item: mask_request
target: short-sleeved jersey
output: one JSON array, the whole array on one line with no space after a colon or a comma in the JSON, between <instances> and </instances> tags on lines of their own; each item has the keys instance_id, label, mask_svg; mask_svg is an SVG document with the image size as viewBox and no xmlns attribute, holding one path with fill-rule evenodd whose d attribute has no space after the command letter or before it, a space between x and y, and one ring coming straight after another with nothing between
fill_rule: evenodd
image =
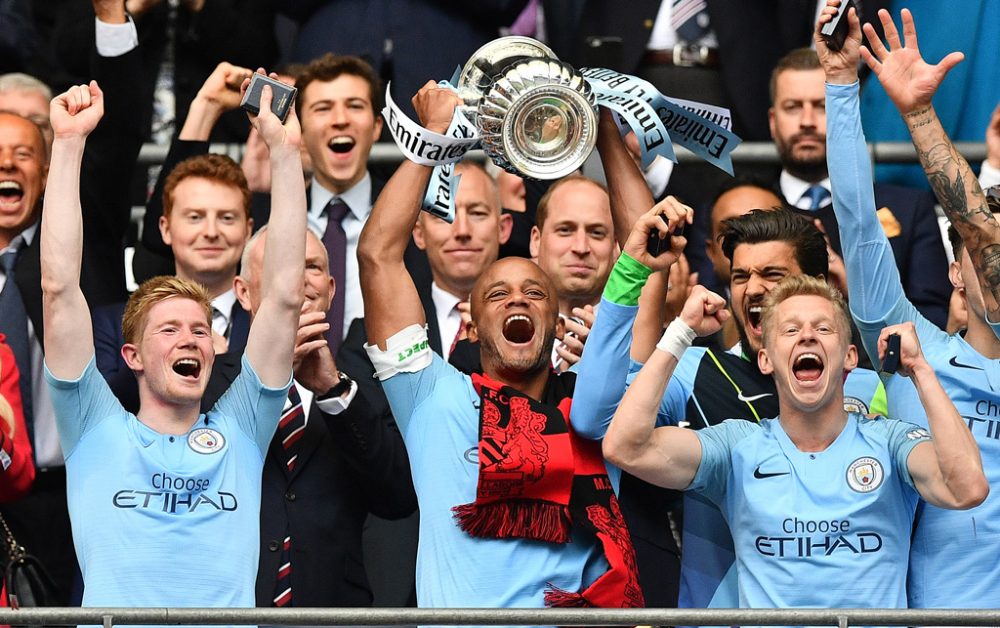
<instances>
[{"instance_id":1,"label":"short-sleeved jersey","mask_svg":"<svg viewBox=\"0 0 1000 628\"><path fill-rule=\"evenodd\" d=\"M920 503L910 554L909 606L929 608L979 608L1000 606L1000 560L993 559L1000 549L1000 360L987 359L958 335L949 335L924 318L905 297L891 249L875 211L867 149L858 114L858 86L827 86L828 142L834 198L847 270L851 309L870 356L884 326L910 321L914 322L923 353L958 410L965 419L979 447L986 477L992 489L984 503L969 510L948 510ZM898 375L887 380L886 391L890 416L927 427L927 419L911 381Z\"/></svg>"},{"instance_id":2,"label":"short-sleeved jersey","mask_svg":"<svg viewBox=\"0 0 1000 628\"><path fill-rule=\"evenodd\" d=\"M777 391L772 377L763 374L748 360L738 353L691 347L684 352L672 375L660 405L657 420L657 425L685 425L695 430L718 424L727 419L741 418L754 422L778 415ZM602 438L627 385L642 366L628 359L632 327L638 308L604 300L584 351L573 412L573 423L592 438ZM688 492L684 496L683 544L681 576L678 605L684 608L731 608L739 604L732 536L725 520L716 505L696 494ZM884 391L877 373L863 369L854 369L845 381L845 411L884 414ZM621 368L629 371L628 378L617 375ZM609 476L616 480L618 471L609 468Z\"/></svg>"},{"instance_id":3,"label":"short-sleeved jersey","mask_svg":"<svg viewBox=\"0 0 1000 628\"><path fill-rule=\"evenodd\" d=\"M739 604L748 608L841 607L901 608L906 606L905 583L909 536L918 497L907 467L907 459L914 446L930 438L927 431L915 425L894 420L865 418L852 412L839 436L823 452L801 452L783 431L779 418L763 420L760 424L731 420L696 432L703 448L701 465L688 491L695 491L719 506L733 534L739 579Z\"/></svg>"},{"instance_id":4,"label":"short-sleeved jersey","mask_svg":"<svg viewBox=\"0 0 1000 628\"><path fill-rule=\"evenodd\" d=\"M479 399L470 379L435 354L430 365L415 373L398 373L383 381L384 389L403 436L410 459L412 477L419 504L420 522L416 577L418 606L423 607L476 607L505 608L544 607L544 591L548 582L564 590L579 591L592 583L608 569L608 563L593 541L575 534L570 543L556 544L518 539L484 539L472 537L459 528L452 515L452 507L475 501L478 481Z\"/></svg>"},{"instance_id":5,"label":"short-sleeved jersey","mask_svg":"<svg viewBox=\"0 0 1000 628\"><path fill-rule=\"evenodd\" d=\"M77 555L84 579L83 606L198 607L254 607L254 588L258 559L261 474L268 445L277 425L288 389L265 388L244 356L241 373L211 411L202 415L186 435L172 435L156 432L123 409L96 368L93 358L78 380L59 380L46 371L66 460L68 503Z\"/></svg>"}]
</instances>

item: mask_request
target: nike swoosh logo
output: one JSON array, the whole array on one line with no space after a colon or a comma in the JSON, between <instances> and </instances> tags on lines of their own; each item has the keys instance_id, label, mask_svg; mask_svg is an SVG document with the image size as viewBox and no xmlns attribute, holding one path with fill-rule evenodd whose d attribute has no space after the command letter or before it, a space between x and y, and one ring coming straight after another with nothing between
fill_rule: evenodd
<instances>
[{"instance_id":1,"label":"nike swoosh logo","mask_svg":"<svg viewBox=\"0 0 1000 628\"><path fill-rule=\"evenodd\" d=\"M754 471L753 475L757 479L763 479L785 475L789 475L791 472L767 473L761 473L759 465Z\"/></svg>"},{"instance_id":2,"label":"nike swoosh logo","mask_svg":"<svg viewBox=\"0 0 1000 628\"><path fill-rule=\"evenodd\" d=\"M751 396L748 397L743 395L742 391L738 393L738 400L742 402L749 403L773 395L773 393L764 393Z\"/></svg>"},{"instance_id":3,"label":"nike swoosh logo","mask_svg":"<svg viewBox=\"0 0 1000 628\"><path fill-rule=\"evenodd\" d=\"M980 367L975 366L971 365L962 364L957 361L957 356L953 356L949 361L949 364L954 367L969 369L978 370L985 370Z\"/></svg>"}]
</instances>

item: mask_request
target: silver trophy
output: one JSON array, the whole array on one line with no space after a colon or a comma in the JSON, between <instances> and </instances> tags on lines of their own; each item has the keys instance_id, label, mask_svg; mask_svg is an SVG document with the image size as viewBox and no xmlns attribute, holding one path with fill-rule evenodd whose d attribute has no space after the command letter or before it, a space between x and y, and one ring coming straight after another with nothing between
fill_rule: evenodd
<instances>
[{"instance_id":1,"label":"silver trophy","mask_svg":"<svg viewBox=\"0 0 1000 628\"><path fill-rule=\"evenodd\" d=\"M554 179L567 175L579 168L593 150L597 134L597 107L591 87L570 65L560 61L548 47L528 37L512 36L495 40L481 47L462 68L457 87L464 102L463 112L479 131L484 150L495 164L511 173L535 179Z\"/></svg>"}]
</instances>

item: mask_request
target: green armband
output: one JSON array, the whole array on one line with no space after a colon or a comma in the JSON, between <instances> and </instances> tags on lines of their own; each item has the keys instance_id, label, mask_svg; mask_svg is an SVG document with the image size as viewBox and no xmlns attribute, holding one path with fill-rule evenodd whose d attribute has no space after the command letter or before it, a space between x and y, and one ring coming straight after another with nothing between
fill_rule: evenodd
<instances>
[{"instance_id":1,"label":"green armband","mask_svg":"<svg viewBox=\"0 0 1000 628\"><path fill-rule=\"evenodd\" d=\"M869 413L880 415L889 419L887 395L883 382L879 381L877 388L869 404Z\"/></svg>"},{"instance_id":2,"label":"green armband","mask_svg":"<svg viewBox=\"0 0 1000 628\"><path fill-rule=\"evenodd\" d=\"M603 297L609 301L622 305L633 306L637 305L640 293L642 288L653 271L645 265L623 252L618 259L610 274L604 290Z\"/></svg>"}]
</instances>

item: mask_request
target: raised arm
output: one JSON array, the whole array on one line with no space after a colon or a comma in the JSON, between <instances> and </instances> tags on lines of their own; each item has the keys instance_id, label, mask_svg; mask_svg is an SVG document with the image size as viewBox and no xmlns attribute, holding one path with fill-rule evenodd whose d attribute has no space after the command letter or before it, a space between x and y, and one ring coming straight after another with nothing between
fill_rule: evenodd
<instances>
[{"instance_id":1,"label":"raised arm","mask_svg":"<svg viewBox=\"0 0 1000 628\"><path fill-rule=\"evenodd\" d=\"M905 323L884 328L879 341L880 356L885 352L888 335L898 333L901 339L899 373L910 378L916 389L928 420L932 440L917 445L908 456L907 465L917 490L925 501L941 508L966 509L979 505L989 493L989 485L985 477L979 449L970 429L941 385L932 367L924 359L913 323Z\"/></svg>"},{"instance_id":2,"label":"raised arm","mask_svg":"<svg viewBox=\"0 0 1000 628\"><path fill-rule=\"evenodd\" d=\"M607 459L633 475L658 486L680 490L689 487L697 472L702 458L701 444L694 431L676 427L655 427L657 412L668 382L683 353L697 335L707 335L718 331L728 315L724 298L698 285L692 291L679 317L673 321L664 333L655 350L632 383L616 411L603 442L603 453Z\"/></svg>"},{"instance_id":3,"label":"raised arm","mask_svg":"<svg viewBox=\"0 0 1000 628\"><path fill-rule=\"evenodd\" d=\"M686 242L683 237L669 235L670 230L693 219L693 213L684 206L666 199L655 206L636 221L606 284L600 307L581 357L571 413L571 421L575 430L586 438L595 439L603 438L609 422L625 390L629 366L629 349L632 339L632 329L640 293L650 273L669 267L681 253ZM672 239L670 250L657 257L650 256L645 247L651 230ZM664 224L661 215L667 219L669 226Z\"/></svg>"},{"instance_id":4,"label":"raised arm","mask_svg":"<svg viewBox=\"0 0 1000 628\"><path fill-rule=\"evenodd\" d=\"M889 47L884 45L869 23L863 27L871 49L861 47L861 56L876 76L904 119L927 177L948 218L962 237L976 270L983 292L988 320L1000 322L1000 225L990 210L975 174L948 137L932 105L932 98L949 71L965 57L961 52L952 52L935 65L927 64L920 54L913 17L907 8L901 11L903 30L902 41L890 14L884 10L878 11Z\"/></svg>"},{"instance_id":5,"label":"raised arm","mask_svg":"<svg viewBox=\"0 0 1000 628\"><path fill-rule=\"evenodd\" d=\"M80 176L82 159L87 138L103 116L103 94L94 80L88 85L76 85L53 99L50 108L50 119L54 134L42 216L40 245L44 332L46 343L45 362L52 374L61 379L77 379L94 355L94 344L89 308L80 286L83 246L83 224L80 197Z\"/></svg>"},{"instance_id":6,"label":"raised arm","mask_svg":"<svg viewBox=\"0 0 1000 628\"><path fill-rule=\"evenodd\" d=\"M599 130L597 144L607 182L616 241L623 247L637 219L655 204L654 198L639 168L621 137L610 110L602 108L600 112Z\"/></svg>"},{"instance_id":7,"label":"raised arm","mask_svg":"<svg viewBox=\"0 0 1000 628\"><path fill-rule=\"evenodd\" d=\"M386 351L386 340L410 325L425 325L425 315L415 286L404 264L404 254L419 213L424 193L433 169L405 160L383 189L376 202L361 234L358 246L358 258L368 343ZM453 91L439 87L432 81L428 81L411 100L424 128L437 133L446 133L459 98Z\"/></svg>"},{"instance_id":8,"label":"raised arm","mask_svg":"<svg viewBox=\"0 0 1000 628\"><path fill-rule=\"evenodd\" d=\"M248 117L269 148L273 189L271 214L268 237L265 242L261 287L261 304L251 326L245 350L246 357L263 384L270 387L283 387L289 380L300 311L303 299L303 283L307 209L299 146L300 126L294 110L290 112L284 124L270 111L271 89L265 85L261 98L260 115ZM244 81L243 90L250 84L248 79Z\"/></svg>"}]
</instances>

